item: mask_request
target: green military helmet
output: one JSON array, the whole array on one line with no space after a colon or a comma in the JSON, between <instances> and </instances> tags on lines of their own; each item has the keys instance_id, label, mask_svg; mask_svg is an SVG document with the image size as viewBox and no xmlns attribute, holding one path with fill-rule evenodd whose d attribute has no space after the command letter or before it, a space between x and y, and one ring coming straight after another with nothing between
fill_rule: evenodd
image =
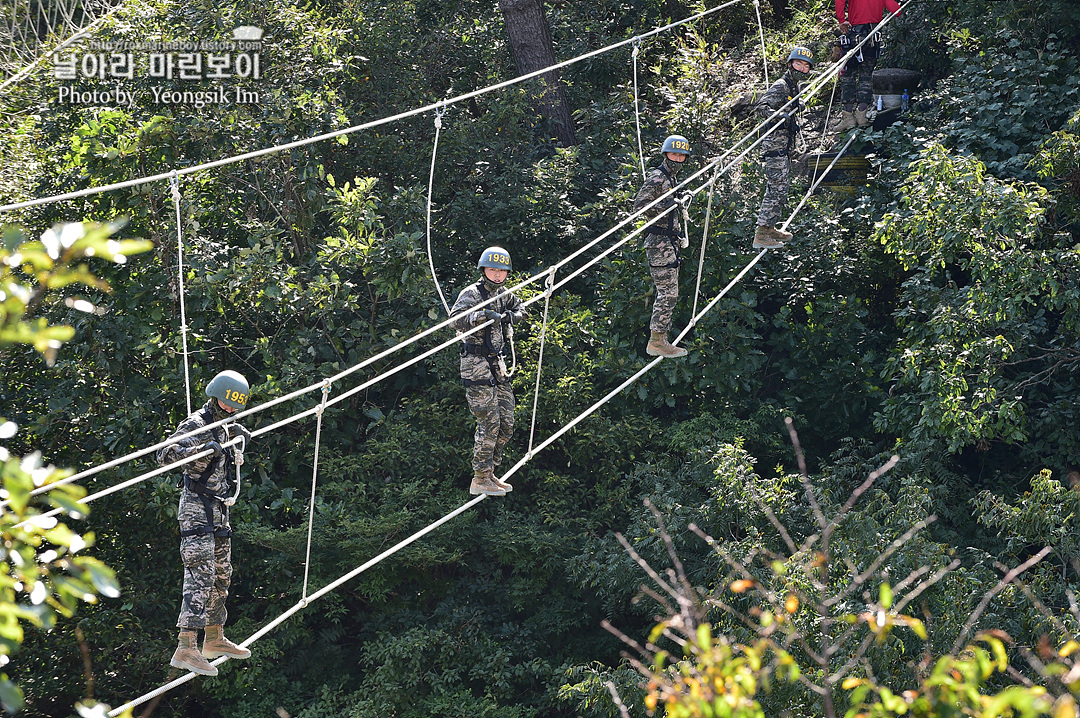
<instances>
[{"instance_id":1,"label":"green military helmet","mask_svg":"<svg viewBox=\"0 0 1080 718\"><path fill-rule=\"evenodd\" d=\"M685 137L678 135L671 135L665 139L661 149L661 156L669 152L691 155L692 153L689 142Z\"/></svg>"},{"instance_id":2,"label":"green military helmet","mask_svg":"<svg viewBox=\"0 0 1080 718\"><path fill-rule=\"evenodd\" d=\"M789 65L793 60L801 60L807 62L813 69L814 65L813 55L810 49L800 46L795 46L792 50L787 61Z\"/></svg>"},{"instance_id":3,"label":"green military helmet","mask_svg":"<svg viewBox=\"0 0 1080 718\"><path fill-rule=\"evenodd\" d=\"M501 247L493 246L483 250L476 268L481 269L487 267L511 271L512 267L511 258L509 252Z\"/></svg>"},{"instance_id":4,"label":"green military helmet","mask_svg":"<svg viewBox=\"0 0 1080 718\"><path fill-rule=\"evenodd\" d=\"M246 379L240 373L230 370L226 370L217 374L209 383L206 388L206 396L218 399L227 406L237 410L245 409L250 394L249 385Z\"/></svg>"}]
</instances>

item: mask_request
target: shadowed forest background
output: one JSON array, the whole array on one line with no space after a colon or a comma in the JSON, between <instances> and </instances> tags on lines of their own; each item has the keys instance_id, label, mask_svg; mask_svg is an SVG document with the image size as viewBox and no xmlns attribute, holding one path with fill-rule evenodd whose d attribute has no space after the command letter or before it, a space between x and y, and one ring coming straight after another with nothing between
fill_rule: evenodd
<instances>
[{"instance_id":1,"label":"shadowed forest background","mask_svg":"<svg viewBox=\"0 0 1080 718\"><path fill-rule=\"evenodd\" d=\"M1024 581L1068 629L1057 628L1014 586L997 594L977 623L1011 636L1010 652L1065 640L1080 629L1067 611L1080 577L1076 566L1080 452L1080 9L1072 0L911 2L889 28L881 66L919 70L924 78L901 122L856 141L873 163L869 183L848 193L819 192L791 225L795 241L766 257L686 338L687 359L666 361L518 473L512 495L487 501L307 609L253 646L253 657L167 694L153 715L264 718L280 708L295 718L365 718L619 716L603 681L613 681L634 718L647 714L638 678L601 620L644 642L657 606L635 599L645 575L614 537L618 531L646 561L667 565L661 533L643 498L657 507L694 587L723 588L725 565L688 526L694 523L736 555L780 543L764 504L797 536L815 532L783 418L792 416L821 508L832 516L867 475L896 453L900 461L865 493L839 529L838 558L859 565L919 522L936 517L881 568L898 581L916 568L957 565L906 609L925 623L927 639L898 629L868 651L864 671L898 687L917 680L923 655L948 653L984 593L1010 568L1051 546ZM425 204L434 128L429 115L182 178L186 304L194 397L220 369L244 373L255 405L338 372L445 318L426 263ZM261 2L133 0L95 37L120 41L226 39L238 24L264 28L258 105L87 107L58 102L58 82L45 70L5 90L0 133L0 202L15 202L188 166L369 121L516 76L500 7L467 0ZM113 291L59 290L34 307L33 314L76 329L51 366L29 346L0 346L0 416L20 425L5 445L16 457L40 449L47 463L82 469L160 441L185 415L173 205L165 182L4 214L33 239L58 222L127 220L115 238L148 238L154 248L121 265L90 262ZM446 108L433 190L433 262L448 297L473 280L479 251L500 244L514 256L514 281L546 268L627 216L640 183L629 47L562 71L573 133L540 118L531 83ZM473 428L451 348L327 412L322 428L310 582L317 589L466 501ZM49 632L31 629L5 669L25 693L27 716L67 716L86 694L115 706L166 681L180 594L175 475L165 475L94 503L88 519L68 524L97 535L92 554L117 572L121 596L84 606ZM755 11L749 1L643 43L639 60L643 140L650 165L666 134L687 135L699 169L757 124L739 99L764 89ZM637 240L552 298L536 432L546 437L642 367L653 288ZM313 418L250 444L235 527L228 635L241 640L300 598L314 442ZM545 5L557 61L702 10L676 0L599 0ZM717 184L700 296L712 298L748 260L763 177L756 153ZM831 1L761 3L771 79L795 42L824 60L836 25ZM518 332L518 430L507 452L511 465L525 453L539 345L539 304ZM766 715L822 716L821 699L793 682L759 695ZM697 262L684 266L676 328L689 321ZM153 468L141 460L85 482L92 491ZM300 399L259 415L251 430L309 406ZM691 208L694 257L705 219L704 193ZM854 591L841 608L855 614L878 599ZM104 313L77 313L63 298L87 297ZM808 102L814 112L828 106L831 83ZM124 82L149 97L149 77ZM90 686L77 629L93 666ZM806 129L815 147L821 124Z\"/></svg>"}]
</instances>

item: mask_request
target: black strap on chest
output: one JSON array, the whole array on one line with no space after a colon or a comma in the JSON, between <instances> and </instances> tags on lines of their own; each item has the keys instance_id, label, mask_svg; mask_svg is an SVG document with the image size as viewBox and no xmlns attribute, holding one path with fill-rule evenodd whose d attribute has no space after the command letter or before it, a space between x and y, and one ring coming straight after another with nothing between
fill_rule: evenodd
<instances>
[{"instance_id":1,"label":"black strap on chest","mask_svg":"<svg viewBox=\"0 0 1080 718\"><path fill-rule=\"evenodd\" d=\"M194 528L180 531L180 537L197 536L211 534L220 538L229 538L233 532L227 525L227 509L223 502L225 497L210 491L207 487L207 482L219 464L223 461L227 479L233 463L231 452L226 448L222 456L214 458L197 478L193 478L185 471L182 481L185 489L197 495L203 505L206 518L206 524ZM221 501L224 527L215 528L213 517L213 505L215 500ZM203 420L208 424L213 422L213 416L208 410L203 409ZM217 437L211 430L211 435L216 441Z\"/></svg>"},{"instance_id":2,"label":"black strap on chest","mask_svg":"<svg viewBox=\"0 0 1080 718\"><path fill-rule=\"evenodd\" d=\"M500 383L497 378L496 363L503 353L494 350L492 339L492 324L484 328L482 344L464 342L461 351L461 356L472 355L482 357L487 361L491 375L489 379L479 380L462 379L464 387L479 386L496 386ZM478 283L478 289L482 302L487 300L491 297L482 278Z\"/></svg>"},{"instance_id":3,"label":"black strap on chest","mask_svg":"<svg viewBox=\"0 0 1080 718\"><path fill-rule=\"evenodd\" d=\"M670 243L676 256L672 263L658 265L650 263L650 267L657 268L677 268L681 266L680 249L680 242L682 235L675 231L674 226L675 212L668 212L666 229L657 229L655 225L650 226L646 233L657 236L666 238ZM675 185L674 179L662 163L658 168L664 175L668 181L669 190L673 190Z\"/></svg>"}]
</instances>

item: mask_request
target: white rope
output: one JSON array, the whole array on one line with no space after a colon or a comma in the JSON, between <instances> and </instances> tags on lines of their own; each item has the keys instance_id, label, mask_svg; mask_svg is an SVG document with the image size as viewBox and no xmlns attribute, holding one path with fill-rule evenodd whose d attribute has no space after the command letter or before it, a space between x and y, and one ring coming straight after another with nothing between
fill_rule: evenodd
<instances>
[{"instance_id":1,"label":"white rope","mask_svg":"<svg viewBox=\"0 0 1080 718\"><path fill-rule=\"evenodd\" d=\"M181 195L179 189L179 179L175 169L171 174L169 179L172 197L175 207L178 259L178 292L180 305L182 346L185 386L185 393L188 415L192 413L189 367L189 356L187 342L187 332L184 283L183 279L184 271L183 262L181 204Z\"/></svg>"},{"instance_id":2,"label":"white rope","mask_svg":"<svg viewBox=\"0 0 1080 718\"><path fill-rule=\"evenodd\" d=\"M437 152L442 124L442 118L445 113L445 108L436 108L434 121L435 133L429 177L426 216L427 250L430 270L439 297L447 315L451 313L450 308L444 295L435 271L432 248L431 235L431 215L433 184Z\"/></svg>"},{"instance_id":3,"label":"white rope","mask_svg":"<svg viewBox=\"0 0 1080 718\"><path fill-rule=\"evenodd\" d=\"M709 183L709 191L706 214L703 231L703 237L699 257L699 263L697 272L695 290L691 317L695 315L699 298L703 270L704 258L706 250L711 220L711 211L713 203L715 185L720 173L720 169L718 166L712 179Z\"/></svg>"},{"instance_id":4,"label":"white rope","mask_svg":"<svg viewBox=\"0 0 1080 718\"><path fill-rule=\"evenodd\" d=\"M675 343L679 342L701 318L727 294L730 290L770 249L765 247L755 257L712 301L698 314L693 315L691 321L678 337ZM783 224L781 229L786 229L795 216L805 204L808 198L843 153L850 145L854 139L853 135L824 173L812 183L802 200Z\"/></svg>"},{"instance_id":5,"label":"white rope","mask_svg":"<svg viewBox=\"0 0 1080 718\"><path fill-rule=\"evenodd\" d=\"M759 0L753 0L753 3L757 17L757 21L761 45L765 83L767 89L769 86L769 82L766 49L765 45L763 29L760 12L760 4Z\"/></svg>"},{"instance_id":6,"label":"white rope","mask_svg":"<svg viewBox=\"0 0 1080 718\"><path fill-rule=\"evenodd\" d=\"M451 98L383 118L288 143L269 147L178 170L180 175L187 175L241 162L266 155L285 151L384 125L403 119L432 111L439 107L461 102L512 86L573 65L584 60L603 54L633 42L634 38L629 38L532 72ZM32 200L0 206L1 212L82 197L167 179L170 173L162 173L130 180ZM641 38L649 37L704 17L743 1L739 0L729 0L722 4L689 17L654 29L640 35Z\"/></svg>"},{"instance_id":7,"label":"white rope","mask_svg":"<svg viewBox=\"0 0 1080 718\"><path fill-rule=\"evenodd\" d=\"M544 300L544 308L538 356L534 397L527 455L531 456L533 452L533 445L535 432L539 393L544 354L545 345L549 314L550 298L553 291L555 270L548 270L548 275L545 283Z\"/></svg>"},{"instance_id":8,"label":"white rope","mask_svg":"<svg viewBox=\"0 0 1080 718\"><path fill-rule=\"evenodd\" d=\"M317 591L310 596L301 600L241 643L241 647L248 647L299 611L368 569L483 501L488 496L481 494L428 526ZM193 679L196 674L188 673L109 712L108 717L113 718L166 692ZM216 666L228 660L225 655L211 662Z\"/></svg>"},{"instance_id":9,"label":"white rope","mask_svg":"<svg viewBox=\"0 0 1080 718\"><path fill-rule=\"evenodd\" d=\"M622 227L636 220L685 185L719 164L759 129L770 123L788 106L797 100L799 96L813 91L842 67L842 63L868 41L869 36L846 54L842 61L811 83L737 142L719 158L710 163L653 201L551 267L551 271L556 271L587 251ZM185 439L234 420L253 414L322 387L320 382L187 433L113 460L34 490L30 495L37 495L153 452L173 442ZM457 321L461 317L451 317L330 378L329 381L336 381L389 355ZM658 215L604 252L554 285L554 289L559 289L587 268L623 245L672 210L673 206ZM332 404L353 394L456 341L450 340L439 347L338 397ZM734 158L722 171L727 170L779 128L775 124ZM310 409L253 433L260 434L312 414L316 409ZM546 277L546 273L540 273L521 282L510 291L525 286ZM891 14L874 29L878 30L897 15ZM495 301L498 297L492 297L473 308L483 307ZM485 323L462 333L469 334L489 325ZM692 191L694 195L704 189L704 185ZM527 305L540 298L535 297L523 303ZM722 172L718 172L710 182L714 182Z\"/></svg>"},{"instance_id":10,"label":"white rope","mask_svg":"<svg viewBox=\"0 0 1080 718\"><path fill-rule=\"evenodd\" d=\"M309 513L306 554L304 568L304 575L302 593L302 599L306 598L308 585L313 527L314 512L318 471L318 465L322 424L330 388L330 382L325 381L322 390L322 400L316 414L317 418L315 440L311 493L309 505Z\"/></svg>"},{"instance_id":11,"label":"white rope","mask_svg":"<svg viewBox=\"0 0 1080 718\"><path fill-rule=\"evenodd\" d=\"M484 500L487 496L482 494L467 503L353 570L320 589L309 597L305 597L240 644L243 648L249 646L296 613L349 580L363 572ZM518 471L538 452L549 446L661 362L665 357L656 357L617 387L572 420L530 452L501 477L503 481ZM117 716L194 678L195 673L189 673L109 712L110 718ZM716 304L750 269L769 249L763 249L682 332L676 342L680 341L696 322ZM805 203L805 197L785 223L785 228ZM224 656L212 662L214 666L219 665L229 659ZM551 278L554 271L550 269L545 274ZM816 187L816 182L810 189L807 195ZM550 284L546 294L554 285ZM704 184L696 190L704 189Z\"/></svg>"},{"instance_id":12,"label":"white rope","mask_svg":"<svg viewBox=\"0 0 1080 718\"><path fill-rule=\"evenodd\" d=\"M647 179L645 159L641 135L641 127L639 105L638 74L638 67L637 60L641 44L640 38L634 37L632 56L633 72L634 104L637 137L638 154L643 180Z\"/></svg>"},{"instance_id":13,"label":"white rope","mask_svg":"<svg viewBox=\"0 0 1080 718\"><path fill-rule=\"evenodd\" d=\"M819 142L819 150L823 150L825 146L825 139L827 135L830 116L835 97L837 86L839 82L839 74L834 78L832 90L830 94L830 99L824 121L821 138Z\"/></svg>"}]
</instances>

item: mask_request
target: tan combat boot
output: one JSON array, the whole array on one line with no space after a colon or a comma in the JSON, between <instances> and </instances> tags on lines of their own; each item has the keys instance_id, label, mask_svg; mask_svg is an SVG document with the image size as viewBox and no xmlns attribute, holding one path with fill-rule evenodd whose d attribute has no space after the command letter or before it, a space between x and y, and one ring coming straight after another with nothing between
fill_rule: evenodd
<instances>
[{"instance_id":1,"label":"tan combat boot","mask_svg":"<svg viewBox=\"0 0 1080 718\"><path fill-rule=\"evenodd\" d=\"M842 120L840 124L836 129L836 132L843 132L855 128L857 124L856 118L853 112L844 110L841 114Z\"/></svg>"},{"instance_id":2,"label":"tan combat boot","mask_svg":"<svg viewBox=\"0 0 1080 718\"><path fill-rule=\"evenodd\" d=\"M675 346L669 343L667 339L666 332L655 332L651 332L650 340L647 345L646 350L647 354L651 356L661 356L675 358L687 355L687 351L680 347Z\"/></svg>"},{"instance_id":3,"label":"tan combat boot","mask_svg":"<svg viewBox=\"0 0 1080 718\"><path fill-rule=\"evenodd\" d=\"M496 485L504 491L504 492L509 493L513 491L513 486L508 482L502 480L492 472L492 479Z\"/></svg>"},{"instance_id":4,"label":"tan combat boot","mask_svg":"<svg viewBox=\"0 0 1080 718\"><path fill-rule=\"evenodd\" d=\"M231 659L245 659L251 656L250 650L237 645L224 636L222 625L208 625L205 630L202 655L209 659L225 656Z\"/></svg>"},{"instance_id":5,"label":"tan combat boot","mask_svg":"<svg viewBox=\"0 0 1080 718\"><path fill-rule=\"evenodd\" d=\"M859 127L864 127L868 125L869 121L866 109L857 109L854 114L856 122Z\"/></svg>"},{"instance_id":6,"label":"tan combat boot","mask_svg":"<svg viewBox=\"0 0 1080 718\"><path fill-rule=\"evenodd\" d=\"M197 639L195 631L180 631L178 645L170 661L171 666L196 673L200 675L213 676L218 675L218 669L209 663L197 649Z\"/></svg>"},{"instance_id":7,"label":"tan combat boot","mask_svg":"<svg viewBox=\"0 0 1080 718\"><path fill-rule=\"evenodd\" d=\"M490 496L505 496L506 490L500 487L495 478L491 469L486 470L478 470L474 472L474 476L470 488L470 494L475 495L484 494Z\"/></svg>"},{"instance_id":8,"label":"tan combat boot","mask_svg":"<svg viewBox=\"0 0 1080 718\"><path fill-rule=\"evenodd\" d=\"M791 238L792 234L783 230L776 229L770 226L763 226L759 225L756 230L752 247L755 248L776 248L783 247L785 242Z\"/></svg>"}]
</instances>

